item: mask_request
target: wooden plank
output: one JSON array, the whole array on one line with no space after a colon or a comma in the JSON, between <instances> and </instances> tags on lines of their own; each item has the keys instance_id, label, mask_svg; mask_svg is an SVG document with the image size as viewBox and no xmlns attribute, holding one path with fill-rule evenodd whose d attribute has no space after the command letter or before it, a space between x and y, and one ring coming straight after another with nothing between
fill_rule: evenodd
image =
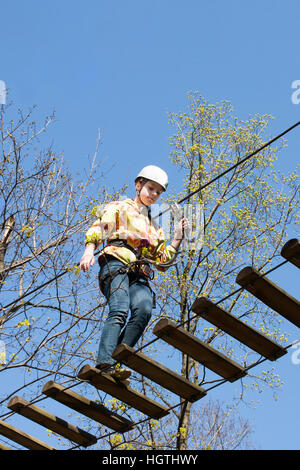
<instances>
[{"instance_id":1,"label":"wooden plank","mask_svg":"<svg viewBox=\"0 0 300 470\"><path fill-rule=\"evenodd\" d=\"M98 422L118 432L125 432L129 430L134 426L133 422L109 410L104 406L88 399L69 389L66 389L61 385L53 381L48 381L42 389L42 393L69 407Z\"/></svg>"},{"instance_id":2,"label":"wooden plank","mask_svg":"<svg viewBox=\"0 0 300 470\"><path fill-rule=\"evenodd\" d=\"M286 354L287 352L284 348L229 313L221 307L215 304L205 297L201 297L196 299L191 307L192 311L196 313L225 332L263 356L273 361Z\"/></svg>"},{"instance_id":3,"label":"wooden plank","mask_svg":"<svg viewBox=\"0 0 300 470\"><path fill-rule=\"evenodd\" d=\"M224 378L232 382L246 375L245 369L238 364L204 342L175 323L167 319L161 319L156 325L153 331L153 333L184 353L187 354L197 361Z\"/></svg>"},{"instance_id":4,"label":"wooden plank","mask_svg":"<svg viewBox=\"0 0 300 470\"><path fill-rule=\"evenodd\" d=\"M14 396L7 405L9 409L10 409L49 429L74 442L82 446L86 447L96 443L97 441L96 437L56 416L28 402L24 399L18 396Z\"/></svg>"},{"instance_id":5,"label":"wooden plank","mask_svg":"<svg viewBox=\"0 0 300 470\"><path fill-rule=\"evenodd\" d=\"M8 423L4 421L0 420L0 434L30 450L56 450L55 448L35 438L15 427Z\"/></svg>"},{"instance_id":6,"label":"wooden plank","mask_svg":"<svg viewBox=\"0 0 300 470\"><path fill-rule=\"evenodd\" d=\"M0 443L0 450L12 450L12 449L5 445Z\"/></svg>"},{"instance_id":7,"label":"wooden plank","mask_svg":"<svg viewBox=\"0 0 300 470\"><path fill-rule=\"evenodd\" d=\"M298 239L291 239L284 245L281 251L281 256L283 257L291 263L295 265L296 267L300 268L300 243Z\"/></svg>"},{"instance_id":8,"label":"wooden plank","mask_svg":"<svg viewBox=\"0 0 300 470\"><path fill-rule=\"evenodd\" d=\"M280 288L274 283L250 266L245 268L237 275L236 282L269 307L294 324L300 328L300 302Z\"/></svg>"},{"instance_id":9,"label":"wooden plank","mask_svg":"<svg viewBox=\"0 0 300 470\"><path fill-rule=\"evenodd\" d=\"M87 381L98 389L103 391L140 411L153 419L159 419L165 416L169 413L168 409L164 406L154 401L142 394L125 385L121 382L115 380L111 377L98 369L88 364L87 364L79 371L78 378L81 380Z\"/></svg>"},{"instance_id":10,"label":"wooden plank","mask_svg":"<svg viewBox=\"0 0 300 470\"><path fill-rule=\"evenodd\" d=\"M113 358L120 362L124 363L134 370L145 376L181 397L193 402L201 398L206 395L206 391L197 385L188 381L187 379L147 357L143 354L124 344L118 345L113 354Z\"/></svg>"}]
</instances>

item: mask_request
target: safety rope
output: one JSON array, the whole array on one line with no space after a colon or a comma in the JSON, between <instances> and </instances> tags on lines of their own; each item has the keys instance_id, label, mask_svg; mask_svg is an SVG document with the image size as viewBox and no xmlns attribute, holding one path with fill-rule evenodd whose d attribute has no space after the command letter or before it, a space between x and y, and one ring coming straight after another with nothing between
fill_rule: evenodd
<instances>
[{"instance_id":1,"label":"safety rope","mask_svg":"<svg viewBox=\"0 0 300 470\"><path fill-rule=\"evenodd\" d=\"M194 195L207 187L249 159L282 137L295 128L300 124L300 120L293 125L273 138L258 149L246 156L241 160L234 165L229 168L206 183L202 185L197 189L186 196L177 202L177 204L180 204ZM52 282L66 274L69 271L66 268L64 271L47 281L40 286L30 291L23 293L18 299L11 302L2 308L3 311L12 305L30 295L34 293L38 290L46 286ZM171 205L167 209L153 217L152 216L152 220L171 210ZM75 266L79 266L80 263L76 263ZM99 252L95 253L96 257Z\"/></svg>"},{"instance_id":2,"label":"safety rope","mask_svg":"<svg viewBox=\"0 0 300 470\"><path fill-rule=\"evenodd\" d=\"M216 181L248 160L263 150L282 137L295 128L300 124L300 120L287 129L276 136L256 150L251 153L247 155L235 164L215 177L199 187L195 190L177 202L179 204L187 200ZM169 211L172 207L168 207L168 208L154 217L154 219Z\"/></svg>"}]
</instances>

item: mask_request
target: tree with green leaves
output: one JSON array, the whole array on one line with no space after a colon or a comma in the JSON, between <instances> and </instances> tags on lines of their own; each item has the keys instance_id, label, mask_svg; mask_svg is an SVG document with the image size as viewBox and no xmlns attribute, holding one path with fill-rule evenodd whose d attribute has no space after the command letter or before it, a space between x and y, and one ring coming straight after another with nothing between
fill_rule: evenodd
<instances>
[{"instance_id":1,"label":"tree with green leaves","mask_svg":"<svg viewBox=\"0 0 300 470\"><path fill-rule=\"evenodd\" d=\"M1 195L0 281L1 297L0 330L2 344L5 348L0 371L3 379L14 369L24 376L23 390L33 395L37 391L30 384L40 385L40 380L53 374L67 378L74 375L74 362L84 357L90 340L88 336L82 341L81 330L84 332L89 321L94 327L100 320L93 317L99 303L99 292L89 285L90 279L81 279L80 286L78 280L79 269L77 263L81 247L81 239L88 221L92 217L95 201L91 196L90 186L103 183L100 172L101 162L97 161L100 139L98 134L95 152L89 160L89 165L83 178L70 171L64 155L54 150L48 139L49 128L55 123L55 115L48 116L40 127L34 120L35 107L24 114L20 109L17 113L12 105L2 106L0 119L1 149L0 179ZM101 192L97 186L103 200L111 197L103 185ZM81 301L88 309L82 314Z\"/></svg>"},{"instance_id":2,"label":"tree with green leaves","mask_svg":"<svg viewBox=\"0 0 300 470\"><path fill-rule=\"evenodd\" d=\"M190 332L245 367L257 360L257 355L194 313L191 308L196 298L203 296L214 302L220 302L226 311L242 318L259 331L282 344L286 344L286 335L281 329L281 317L263 305L242 289L232 296L237 289L236 274L246 265L252 265L262 273L277 264L281 249L287 238L296 234L299 223L299 182L296 169L290 174L281 174L275 170L274 162L286 144L282 138L278 146L268 147L244 163L239 164L243 157L262 147L269 139L265 137L271 116L255 116L243 121L234 116L232 106L227 102L209 104L197 92L188 96L189 103L187 110L181 113L171 113L169 117L174 133L170 139L172 162L182 171L183 189L169 196L169 202L180 199L186 199L186 215L191 214L194 234L200 219L192 217L196 207L202 207L204 212L204 232L203 243L195 247L192 243L186 243L179 257L179 263L165 273L157 284L163 315L175 320ZM178 370L184 377L206 388L219 379L210 375L208 370L186 355L179 353L177 357ZM176 449L189 449L191 410L197 406L185 401L176 412L178 421ZM281 382L273 368L256 377L241 379L240 394L244 394L245 389L261 382L275 387ZM219 179L215 178L233 166L233 170ZM194 191L204 186L204 190Z\"/></svg>"},{"instance_id":3,"label":"tree with green leaves","mask_svg":"<svg viewBox=\"0 0 300 470\"><path fill-rule=\"evenodd\" d=\"M170 408L170 413L157 422L112 397L77 379L78 370L86 363L94 363L106 309L105 299L99 291L96 269L79 275L78 263L81 255L85 231L95 217L97 206L123 197L126 188L109 190L100 186L101 181L96 160L100 139L85 176L76 182L65 162L51 147L41 150L41 140L55 116L50 116L39 130L31 119L33 109L24 116L21 111L17 120L10 119L2 107L1 118L2 159L1 164L1 232L0 253L1 309L1 339L6 345L6 358L0 369L4 382L12 371L22 378L21 383L1 393L1 419L11 419L6 407L8 399L18 392L30 400L46 400L40 391L47 380L56 380L135 422L134 430L121 435L77 414L71 414L73 420L98 437L97 449L230 449L247 447L250 425L238 416L238 398L232 406L220 404L209 396L192 404L136 372L132 374L131 387ZM185 112L168 114L172 128L170 160L181 172L183 186L179 189L171 184L162 202L167 205L187 197L182 209L191 222L191 230L183 243L175 264L164 272L157 272L152 284L156 292L157 306L138 346L145 354L179 373L190 381L208 389L222 383L219 377L185 354L153 336L153 327L162 318L170 319L211 346L245 367L255 363L257 355L193 312L192 305L198 297L205 296L281 344L287 344L279 315L262 305L243 290L236 293L236 275L243 266L251 264L262 273L276 265L283 243L295 234L299 223L299 189L296 170L290 174L281 174L275 170L275 160L287 144L282 139L279 146L267 147L253 158L241 163L243 156L261 147L266 141L270 116L255 116L241 122L235 115L229 102L210 104L196 92L188 96L188 105ZM240 397L244 397L248 388L266 385L277 388L281 382L273 366L256 375L255 370L239 381ZM165 234L173 237L173 218L166 221ZM72 444L52 435L48 439L59 439L59 448L73 448ZM235 168L220 179L214 178L235 164Z\"/></svg>"},{"instance_id":4,"label":"tree with green leaves","mask_svg":"<svg viewBox=\"0 0 300 470\"><path fill-rule=\"evenodd\" d=\"M203 297L220 304L226 311L235 315L268 337L282 345L287 345L287 334L282 329L282 318L243 289L237 289L236 276L245 265L253 265L261 274L274 267L280 258L280 251L287 238L296 236L299 223L299 183L296 170L289 174L280 174L275 168L275 162L287 143L282 138L278 146L266 147L251 159L241 162L245 156L264 146L268 139L266 134L271 117L266 115L250 117L244 122L234 116L232 106L227 102L211 104L196 92L188 96L189 103L186 112L168 114L174 132L170 140L171 149L170 158L182 174L183 186L181 192L176 189L165 202L170 204L175 201L185 200L184 212L192 223L191 233L178 257L179 262L154 280L158 294L159 309L148 329L149 333L158 319L162 317L174 320L192 334L247 369L258 360L259 355L194 313L192 307L196 298ZM176 400L160 387L155 386L147 379L143 378L143 390L150 391L173 411L172 426L149 426L147 443L151 447L167 444L167 448L176 449L222 448L221 441L205 439L203 430L196 439L194 416L206 408L205 404ZM145 335L145 351L154 357L165 357L165 362L190 381L209 389L223 382L220 378L187 355L162 342L147 346L147 335ZM252 369L248 376L240 380L240 398L244 399L247 389L263 389L264 385L277 389L281 384L275 365L267 366L259 375ZM226 448L234 448L237 443L242 446L241 436L248 437L249 426L244 421L231 436L231 444ZM230 167L234 169L221 178L216 178ZM162 433L168 433L169 439L161 439ZM203 225L199 217L203 212ZM118 445L127 446L122 440Z\"/></svg>"}]
</instances>

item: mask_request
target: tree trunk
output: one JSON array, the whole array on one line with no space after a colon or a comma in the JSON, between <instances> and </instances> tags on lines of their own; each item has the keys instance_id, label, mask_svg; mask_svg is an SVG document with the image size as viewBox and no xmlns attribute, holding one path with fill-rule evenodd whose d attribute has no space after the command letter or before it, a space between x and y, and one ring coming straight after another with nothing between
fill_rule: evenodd
<instances>
[{"instance_id":1,"label":"tree trunk","mask_svg":"<svg viewBox=\"0 0 300 470\"><path fill-rule=\"evenodd\" d=\"M177 439L177 444L176 446L177 450L188 450L188 432L190 419L190 415L191 407L192 403L186 400L181 404L180 413L178 424ZM189 357L185 354L183 354L182 371L182 375L189 379L191 367L191 361Z\"/></svg>"}]
</instances>

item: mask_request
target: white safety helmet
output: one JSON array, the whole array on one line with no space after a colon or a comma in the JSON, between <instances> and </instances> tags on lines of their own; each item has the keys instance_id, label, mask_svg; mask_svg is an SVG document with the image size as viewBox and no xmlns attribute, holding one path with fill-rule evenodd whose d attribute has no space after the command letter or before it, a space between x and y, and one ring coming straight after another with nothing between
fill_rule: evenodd
<instances>
[{"instance_id":1,"label":"white safety helmet","mask_svg":"<svg viewBox=\"0 0 300 470\"><path fill-rule=\"evenodd\" d=\"M166 191L168 184L168 176L166 172L159 167L154 165L149 165L145 167L144 167L137 176L135 180L136 181L139 177L144 178L158 183L163 187L164 191Z\"/></svg>"}]
</instances>

